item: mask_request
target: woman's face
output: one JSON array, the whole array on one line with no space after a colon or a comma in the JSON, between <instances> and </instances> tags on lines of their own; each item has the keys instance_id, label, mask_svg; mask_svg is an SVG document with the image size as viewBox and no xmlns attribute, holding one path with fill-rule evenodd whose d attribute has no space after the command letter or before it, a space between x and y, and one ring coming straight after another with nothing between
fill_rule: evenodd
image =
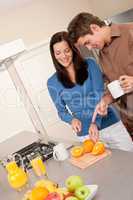
<instances>
[{"instance_id":1,"label":"woman's face","mask_svg":"<svg viewBox=\"0 0 133 200\"><path fill-rule=\"evenodd\" d=\"M60 41L62 42L58 42L53 45L54 54L56 59L57 59L58 63L65 67L69 67L72 63L72 60L73 54L71 49L66 41Z\"/></svg>"}]
</instances>

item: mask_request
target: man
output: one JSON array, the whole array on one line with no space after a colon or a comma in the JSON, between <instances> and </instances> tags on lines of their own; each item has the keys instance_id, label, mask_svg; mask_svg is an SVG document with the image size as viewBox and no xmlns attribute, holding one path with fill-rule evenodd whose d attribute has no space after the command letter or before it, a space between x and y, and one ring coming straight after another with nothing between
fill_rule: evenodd
<instances>
[{"instance_id":1,"label":"man","mask_svg":"<svg viewBox=\"0 0 133 200\"><path fill-rule=\"evenodd\" d=\"M91 14L87 13L81 13L74 17L70 23L68 27L69 36L72 43L74 43L76 47L81 46L86 46L89 50L94 49L99 49L99 58L102 69L109 83L115 80L119 80L122 88L126 94L118 99L120 103L118 103L122 120L130 134L133 133L133 23L127 24L116 24L106 25L104 21L101 20L97 17ZM106 91L106 93L103 97L100 103L97 105L92 121L95 121L96 114L104 115L107 113L107 109L109 104L115 101L109 92L110 91Z\"/></svg>"}]
</instances>

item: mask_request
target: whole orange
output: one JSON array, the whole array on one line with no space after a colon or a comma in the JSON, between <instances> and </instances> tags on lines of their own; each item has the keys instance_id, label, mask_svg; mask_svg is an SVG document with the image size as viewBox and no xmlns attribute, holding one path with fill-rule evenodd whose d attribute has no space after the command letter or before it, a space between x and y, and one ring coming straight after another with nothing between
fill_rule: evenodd
<instances>
[{"instance_id":1,"label":"whole orange","mask_svg":"<svg viewBox=\"0 0 133 200\"><path fill-rule=\"evenodd\" d=\"M48 191L45 187L34 187L31 192L30 196L30 200L44 200L47 196L49 192Z\"/></svg>"},{"instance_id":2,"label":"whole orange","mask_svg":"<svg viewBox=\"0 0 133 200\"><path fill-rule=\"evenodd\" d=\"M99 155L105 152L105 145L103 143L99 141L99 142L96 143L93 148L92 153L94 155Z\"/></svg>"},{"instance_id":3,"label":"whole orange","mask_svg":"<svg viewBox=\"0 0 133 200\"><path fill-rule=\"evenodd\" d=\"M84 148L81 146L76 146L71 149L71 153L72 157L77 157L75 158L82 156L84 152Z\"/></svg>"},{"instance_id":4,"label":"whole orange","mask_svg":"<svg viewBox=\"0 0 133 200\"><path fill-rule=\"evenodd\" d=\"M84 149L84 153L88 153L91 152L95 144L91 139L88 139L84 141L82 145Z\"/></svg>"}]
</instances>

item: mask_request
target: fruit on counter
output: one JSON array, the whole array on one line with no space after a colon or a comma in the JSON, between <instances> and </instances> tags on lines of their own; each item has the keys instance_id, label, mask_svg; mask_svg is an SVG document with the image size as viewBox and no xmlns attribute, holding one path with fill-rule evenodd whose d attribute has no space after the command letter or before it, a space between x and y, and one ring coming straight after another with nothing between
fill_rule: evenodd
<instances>
[{"instance_id":1,"label":"fruit on counter","mask_svg":"<svg viewBox=\"0 0 133 200\"><path fill-rule=\"evenodd\" d=\"M74 192L66 192L68 193L64 195L64 200L68 199L68 197L76 196L74 194Z\"/></svg>"},{"instance_id":2,"label":"fruit on counter","mask_svg":"<svg viewBox=\"0 0 133 200\"><path fill-rule=\"evenodd\" d=\"M75 196L70 196L65 199L66 200L80 200Z\"/></svg>"},{"instance_id":3,"label":"fruit on counter","mask_svg":"<svg viewBox=\"0 0 133 200\"><path fill-rule=\"evenodd\" d=\"M37 181L35 184L36 187L43 187L47 188L49 192L53 192L56 191L56 190L58 186L58 184L50 180L46 179L44 179Z\"/></svg>"},{"instance_id":4,"label":"fruit on counter","mask_svg":"<svg viewBox=\"0 0 133 200\"><path fill-rule=\"evenodd\" d=\"M76 157L75 158L82 156L84 154L84 150L83 146L75 146L71 149L71 153L72 157Z\"/></svg>"},{"instance_id":5,"label":"fruit on counter","mask_svg":"<svg viewBox=\"0 0 133 200\"><path fill-rule=\"evenodd\" d=\"M83 185L83 181L80 176L76 176L72 175L74 176L70 176L66 179L65 184L68 190L68 191L73 192L79 187Z\"/></svg>"},{"instance_id":6,"label":"fruit on counter","mask_svg":"<svg viewBox=\"0 0 133 200\"><path fill-rule=\"evenodd\" d=\"M105 145L103 143L99 141L99 142L96 143L93 148L92 153L94 155L99 155L105 152Z\"/></svg>"},{"instance_id":7,"label":"fruit on counter","mask_svg":"<svg viewBox=\"0 0 133 200\"><path fill-rule=\"evenodd\" d=\"M42 187L34 187L31 192L29 198L29 200L43 200L48 196L49 192L47 189L48 188Z\"/></svg>"},{"instance_id":8,"label":"fruit on counter","mask_svg":"<svg viewBox=\"0 0 133 200\"><path fill-rule=\"evenodd\" d=\"M56 192L51 192L53 193L49 193L47 197L46 196L45 200L63 200L63 195L60 195L60 194Z\"/></svg>"},{"instance_id":9,"label":"fruit on counter","mask_svg":"<svg viewBox=\"0 0 133 200\"><path fill-rule=\"evenodd\" d=\"M84 153L90 153L92 151L95 144L91 139L86 139L83 143L82 145L84 149Z\"/></svg>"},{"instance_id":10,"label":"fruit on counter","mask_svg":"<svg viewBox=\"0 0 133 200\"><path fill-rule=\"evenodd\" d=\"M68 188L59 188L61 187L55 189L57 190L54 190L58 193L63 195L64 196L68 195L69 193L67 189Z\"/></svg>"},{"instance_id":11,"label":"fruit on counter","mask_svg":"<svg viewBox=\"0 0 133 200\"><path fill-rule=\"evenodd\" d=\"M84 200L88 197L91 192L89 188L87 186L83 185L84 186L78 187L75 191L75 195L78 199L83 200Z\"/></svg>"}]
</instances>

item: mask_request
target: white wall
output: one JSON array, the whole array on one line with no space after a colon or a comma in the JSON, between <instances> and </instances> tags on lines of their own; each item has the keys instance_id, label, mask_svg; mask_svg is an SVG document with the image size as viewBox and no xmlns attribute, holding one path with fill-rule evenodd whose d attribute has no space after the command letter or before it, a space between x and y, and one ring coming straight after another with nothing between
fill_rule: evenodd
<instances>
[{"instance_id":1,"label":"white wall","mask_svg":"<svg viewBox=\"0 0 133 200\"><path fill-rule=\"evenodd\" d=\"M22 3L21 4L22 0L17 0L19 1L21 6L19 6L19 3L15 4L13 8L9 6L7 8L5 4L4 8L4 12L2 5L0 8L0 23L1 31L0 35L1 41L13 40L19 37L23 38L25 43L28 45L34 44L46 39L51 36L55 32L60 30L65 29L68 23L73 16L79 12L84 11L90 11L89 4L88 0L31 0L23 1L26 3ZM14 2L18 2L16 0L9 0Z\"/></svg>"},{"instance_id":2,"label":"white wall","mask_svg":"<svg viewBox=\"0 0 133 200\"><path fill-rule=\"evenodd\" d=\"M119 13L129 9L133 8L133 0L88 0L89 4L89 5L91 8L94 14L100 17L101 18L105 18Z\"/></svg>"}]
</instances>

